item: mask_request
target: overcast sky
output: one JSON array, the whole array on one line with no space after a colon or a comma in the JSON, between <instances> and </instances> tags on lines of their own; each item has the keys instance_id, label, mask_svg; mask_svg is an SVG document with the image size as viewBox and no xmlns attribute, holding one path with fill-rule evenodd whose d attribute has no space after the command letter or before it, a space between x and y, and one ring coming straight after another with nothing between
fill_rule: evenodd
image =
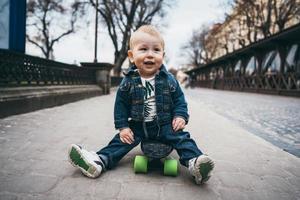
<instances>
[{"instance_id":1,"label":"overcast sky","mask_svg":"<svg viewBox=\"0 0 300 200\"><path fill-rule=\"evenodd\" d=\"M222 21L225 11L223 5L226 0L178 0L177 5L173 6L171 10L169 10L168 14L164 19L167 25L163 30L163 35L166 45L166 55L168 59L168 66L177 68L186 62L186 58L182 57L180 53L180 48L191 36L193 30L199 28L202 24L207 23L219 22ZM94 25L93 24L87 29L83 28L75 34L68 36L60 41L54 48L54 52L55 60L69 63L92 62L94 58ZM98 39L98 62L113 62L114 49L104 25L100 25ZM33 55L41 56L41 54L38 50L27 44L26 49L26 53ZM94 13L90 13L90 17L94 20Z\"/></svg>"}]
</instances>

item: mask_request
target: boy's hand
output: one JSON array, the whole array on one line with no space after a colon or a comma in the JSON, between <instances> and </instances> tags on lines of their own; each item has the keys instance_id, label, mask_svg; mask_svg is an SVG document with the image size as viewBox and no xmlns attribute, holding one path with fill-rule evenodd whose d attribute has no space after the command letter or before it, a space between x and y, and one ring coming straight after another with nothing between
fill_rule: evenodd
<instances>
[{"instance_id":1,"label":"boy's hand","mask_svg":"<svg viewBox=\"0 0 300 200\"><path fill-rule=\"evenodd\" d=\"M129 128L123 128L125 129L121 129L119 135L120 135L120 139L123 143L132 144L134 141L134 135L131 129Z\"/></svg>"},{"instance_id":2,"label":"boy's hand","mask_svg":"<svg viewBox=\"0 0 300 200\"><path fill-rule=\"evenodd\" d=\"M173 119L172 124L173 129L175 132L179 130L184 129L186 124L185 125L185 121L184 119L180 117L177 117Z\"/></svg>"}]
</instances>

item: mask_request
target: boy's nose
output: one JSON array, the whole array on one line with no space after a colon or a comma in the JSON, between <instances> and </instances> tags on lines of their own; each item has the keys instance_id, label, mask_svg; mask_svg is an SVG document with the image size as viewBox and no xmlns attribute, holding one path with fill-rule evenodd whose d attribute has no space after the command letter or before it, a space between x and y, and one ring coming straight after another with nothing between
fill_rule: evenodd
<instances>
[{"instance_id":1,"label":"boy's nose","mask_svg":"<svg viewBox=\"0 0 300 200\"><path fill-rule=\"evenodd\" d=\"M153 51L149 50L147 53L147 55L148 57L152 57L153 55Z\"/></svg>"}]
</instances>

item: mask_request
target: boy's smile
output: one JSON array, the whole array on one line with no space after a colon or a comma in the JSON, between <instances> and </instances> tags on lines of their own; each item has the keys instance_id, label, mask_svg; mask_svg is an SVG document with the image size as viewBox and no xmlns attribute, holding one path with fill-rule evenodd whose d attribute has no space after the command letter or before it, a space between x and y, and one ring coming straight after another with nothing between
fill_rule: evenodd
<instances>
[{"instance_id":1,"label":"boy's smile","mask_svg":"<svg viewBox=\"0 0 300 200\"><path fill-rule=\"evenodd\" d=\"M141 76L145 78L149 78L154 76L162 65L164 56L164 50L160 39L147 33L139 32L135 39L133 48L128 51L128 56L131 62L133 62L138 69Z\"/></svg>"}]
</instances>

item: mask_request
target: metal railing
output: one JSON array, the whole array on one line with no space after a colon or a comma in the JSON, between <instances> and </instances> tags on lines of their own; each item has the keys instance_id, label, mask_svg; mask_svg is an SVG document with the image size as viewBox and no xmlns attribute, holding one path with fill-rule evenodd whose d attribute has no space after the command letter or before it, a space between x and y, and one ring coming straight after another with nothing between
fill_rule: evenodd
<instances>
[{"instance_id":1,"label":"metal railing","mask_svg":"<svg viewBox=\"0 0 300 200\"><path fill-rule=\"evenodd\" d=\"M96 84L95 74L94 70L93 70L75 65L66 64L37 57L24 54L2 49L0 49L0 86L27 86L40 85L38 86L47 85L68 85L91 84Z\"/></svg>"},{"instance_id":2,"label":"metal railing","mask_svg":"<svg viewBox=\"0 0 300 200\"><path fill-rule=\"evenodd\" d=\"M260 75L246 76L228 77L220 78L216 77L215 79L211 80L204 80L193 82L192 81L191 86L197 86L210 88L230 90L241 91L248 91L279 94L283 94L295 96L300 96L300 73L289 73L283 74L279 73L277 74L270 74Z\"/></svg>"},{"instance_id":3,"label":"metal railing","mask_svg":"<svg viewBox=\"0 0 300 200\"><path fill-rule=\"evenodd\" d=\"M269 37L251 44L214 60L206 64L185 72L190 75L191 81L191 86L197 86L218 89L255 92L279 94L300 97L300 42L299 38L300 30L300 24L297 24L292 27L286 29Z\"/></svg>"}]
</instances>

